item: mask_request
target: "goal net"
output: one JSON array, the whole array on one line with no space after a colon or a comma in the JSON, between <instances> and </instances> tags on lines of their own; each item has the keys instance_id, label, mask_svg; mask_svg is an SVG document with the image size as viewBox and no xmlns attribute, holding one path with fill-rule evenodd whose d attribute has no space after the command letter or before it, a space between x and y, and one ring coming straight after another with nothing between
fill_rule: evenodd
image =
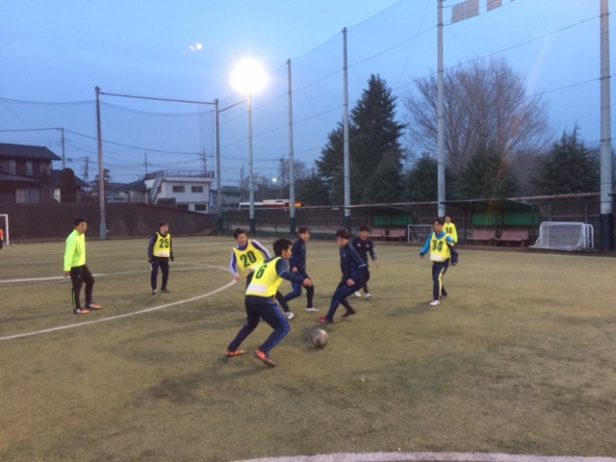
<instances>
[{"instance_id":1,"label":"goal net","mask_svg":"<svg viewBox=\"0 0 616 462\"><path fill-rule=\"evenodd\" d=\"M424 243L428 236L433 230L432 225L412 224L414 225L408 225L407 233L408 239L408 243Z\"/></svg>"},{"instance_id":2,"label":"goal net","mask_svg":"<svg viewBox=\"0 0 616 462\"><path fill-rule=\"evenodd\" d=\"M538 239L532 247L535 248L561 250L572 251L594 249L594 231L592 225L579 222L543 222L540 226Z\"/></svg>"},{"instance_id":3,"label":"goal net","mask_svg":"<svg viewBox=\"0 0 616 462\"><path fill-rule=\"evenodd\" d=\"M4 236L3 244L9 246L10 242L9 217L8 214L0 214L0 229L2 229Z\"/></svg>"}]
</instances>

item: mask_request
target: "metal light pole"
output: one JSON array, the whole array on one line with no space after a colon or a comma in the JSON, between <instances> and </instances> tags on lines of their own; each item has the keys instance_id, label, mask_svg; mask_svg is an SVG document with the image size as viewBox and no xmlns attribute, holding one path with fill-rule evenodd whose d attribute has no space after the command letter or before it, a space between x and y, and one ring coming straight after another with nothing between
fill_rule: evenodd
<instances>
[{"instance_id":1,"label":"metal light pole","mask_svg":"<svg viewBox=\"0 0 616 462\"><path fill-rule=\"evenodd\" d=\"M600 29L601 73L600 77L601 87L601 145L600 149L601 157L600 190L600 223L601 251L614 251L614 224L612 190L613 186L612 161L610 83L609 31L609 15L608 0L601 0L600 13Z\"/></svg>"},{"instance_id":2,"label":"metal light pole","mask_svg":"<svg viewBox=\"0 0 616 462\"><path fill-rule=\"evenodd\" d=\"M97 127L98 151L99 177L99 203L100 219L99 236L100 240L106 240L106 223L105 200L104 170L103 159L102 133L101 128L100 105L99 97L100 89L97 85L95 88L96 96L96 105Z\"/></svg>"},{"instance_id":3,"label":"metal light pole","mask_svg":"<svg viewBox=\"0 0 616 462\"><path fill-rule=\"evenodd\" d=\"M217 230L222 233L223 227L222 197L222 187L221 176L222 172L221 165L220 136L220 114L219 99L215 99L215 122L216 150L216 173L217 195L216 201L217 209Z\"/></svg>"},{"instance_id":4,"label":"metal light pole","mask_svg":"<svg viewBox=\"0 0 616 462\"><path fill-rule=\"evenodd\" d=\"M290 234L294 235L296 231L296 209L295 204L296 202L295 187L294 156L293 120L292 82L291 58L287 60L288 69L288 121L289 129L288 133L289 147L289 180L290 224Z\"/></svg>"},{"instance_id":5,"label":"metal light pole","mask_svg":"<svg viewBox=\"0 0 616 462\"><path fill-rule=\"evenodd\" d=\"M350 166L350 153L349 130L349 108L348 85L348 67L347 44L347 30L346 27L342 29L343 39L343 117L344 155L344 226L350 233L351 227L351 211L350 207L351 203Z\"/></svg>"},{"instance_id":6,"label":"metal light pole","mask_svg":"<svg viewBox=\"0 0 616 462\"><path fill-rule=\"evenodd\" d=\"M249 203L250 201L249 211L250 233L254 236L256 229L254 199L254 194L253 181L254 177L253 166L253 147L252 104L253 99L251 94L249 94L247 99L248 105L248 128L249 172Z\"/></svg>"},{"instance_id":7,"label":"metal light pole","mask_svg":"<svg viewBox=\"0 0 616 462\"><path fill-rule=\"evenodd\" d=\"M437 164L438 216L444 217L446 213L445 201L446 197L445 176L445 152L444 101L444 75L443 26L443 0L438 0L438 45L437 68Z\"/></svg>"}]
</instances>

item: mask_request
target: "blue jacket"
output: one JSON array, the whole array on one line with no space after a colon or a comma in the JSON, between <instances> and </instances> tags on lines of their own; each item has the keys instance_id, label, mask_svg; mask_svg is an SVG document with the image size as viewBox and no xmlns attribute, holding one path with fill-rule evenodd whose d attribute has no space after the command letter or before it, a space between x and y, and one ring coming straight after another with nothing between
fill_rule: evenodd
<instances>
[{"instance_id":1,"label":"blue jacket","mask_svg":"<svg viewBox=\"0 0 616 462\"><path fill-rule=\"evenodd\" d=\"M340 264L343 280L351 279L354 281L358 281L364 278L364 274L367 268L366 264L354 248L353 248L350 243L340 249Z\"/></svg>"},{"instance_id":2,"label":"blue jacket","mask_svg":"<svg viewBox=\"0 0 616 462\"><path fill-rule=\"evenodd\" d=\"M420 252L420 255L423 256L427 254L430 250L430 244L432 237L432 236L435 232L429 234L425 243L423 247ZM451 245L451 246L455 245L455 242L451 236L447 235L446 240L447 244ZM438 237L436 238L440 239L446 235L445 231L443 231L435 236Z\"/></svg>"},{"instance_id":3,"label":"blue jacket","mask_svg":"<svg viewBox=\"0 0 616 462\"><path fill-rule=\"evenodd\" d=\"M297 267L298 269L298 273L302 274L306 274L306 247L305 243L302 239L298 239L292 246L292 256L290 260L290 268Z\"/></svg>"}]
</instances>

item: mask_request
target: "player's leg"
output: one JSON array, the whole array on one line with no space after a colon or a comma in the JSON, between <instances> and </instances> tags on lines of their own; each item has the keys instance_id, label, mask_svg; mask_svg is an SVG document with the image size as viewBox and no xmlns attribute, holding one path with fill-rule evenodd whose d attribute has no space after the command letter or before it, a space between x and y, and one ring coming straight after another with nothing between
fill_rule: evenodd
<instances>
[{"instance_id":1,"label":"player's leg","mask_svg":"<svg viewBox=\"0 0 616 462\"><path fill-rule=\"evenodd\" d=\"M151 283L152 295L155 295L157 291L157 281L159 266L159 262L155 257L150 264L151 270L151 276L150 281Z\"/></svg>"},{"instance_id":2,"label":"player's leg","mask_svg":"<svg viewBox=\"0 0 616 462\"><path fill-rule=\"evenodd\" d=\"M348 286L345 281L341 281L337 287L333 295L328 312L319 322L333 322L336 310L343 300L344 300L350 295L357 290L358 285Z\"/></svg>"},{"instance_id":3,"label":"player's leg","mask_svg":"<svg viewBox=\"0 0 616 462\"><path fill-rule=\"evenodd\" d=\"M285 296L284 299L287 303L288 302L300 296L301 294L302 289L302 285L298 283L294 282L292 282L292 291Z\"/></svg>"},{"instance_id":4,"label":"player's leg","mask_svg":"<svg viewBox=\"0 0 616 462\"><path fill-rule=\"evenodd\" d=\"M441 272L440 281L440 286L441 290L440 293L441 298L446 297L447 297L448 293L445 289L444 282L444 276L448 269L449 264L449 260L448 260L443 263L443 268Z\"/></svg>"},{"instance_id":5,"label":"player's leg","mask_svg":"<svg viewBox=\"0 0 616 462\"><path fill-rule=\"evenodd\" d=\"M161 291L164 292L168 292L167 286L169 274L169 263L167 259L160 261L160 266L162 274L162 278Z\"/></svg>"},{"instance_id":6,"label":"player's leg","mask_svg":"<svg viewBox=\"0 0 616 462\"><path fill-rule=\"evenodd\" d=\"M88 267L84 265L82 272L82 278L85 285L85 295L86 307L89 309L94 309L96 310L101 308L101 306L93 302L93 289L95 281Z\"/></svg>"},{"instance_id":7,"label":"player's leg","mask_svg":"<svg viewBox=\"0 0 616 462\"><path fill-rule=\"evenodd\" d=\"M267 356L269 356L270 351L286 337L290 331L291 327L286 317L271 300L266 300L260 305L260 314L263 319L273 330L269 337L266 340L258 349Z\"/></svg>"},{"instance_id":8,"label":"player's leg","mask_svg":"<svg viewBox=\"0 0 616 462\"><path fill-rule=\"evenodd\" d=\"M441 265L437 262L433 262L432 269L433 291L433 299L431 303L432 306L438 305L440 302L440 277Z\"/></svg>"},{"instance_id":9,"label":"player's leg","mask_svg":"<svg viewBox=\"0 0 616 462\"><path fill-rule=\"evenodd\" d=\"M85 314L89 311L81 306L80 295L83 284L82 275L82 267L78 267L76 268L71 268L70 272L70 276L72 285L71 292L71 298L73 307L73 311L77 314Z\"/></svg>"},{"instance_id":10,"label":"player's leg","mask_svg":"<svg viewBox=\"0 0 616 462\"><path fill-rule=\"evenodd\" d=\"M285 313L289 313L290 309L286 301L285 302L285 297L282 295L280 291L276 291L275 298L278 303Z\"/></svg>"},{"instance_id":11,"label":"player's leg","mask_svg":"<svg viewBox=\"0 0 616 462\"><path fill-rule=\"evenodd\" d=\"M258 326L260 319L260 315L258 310L256 307L258 303L257 297L251 297L249 296L245 298L246 321L235 337L228 346L227 351L230 352L236 352L241 344L254 330Z\"/></svg>"},{"instance_id":12,"label":"player's leg","mask_svg":"<svg viewBox=\"0 0 616 462\"><path fill-rule=\"evenodd\" d=\"M365 273L365 281L363 285L363 289L365 297L367 298L371 298L373 296L372 295L368 287L368 282L370 278L370 271L368 268Z\"/></svg>"}]
</instances>

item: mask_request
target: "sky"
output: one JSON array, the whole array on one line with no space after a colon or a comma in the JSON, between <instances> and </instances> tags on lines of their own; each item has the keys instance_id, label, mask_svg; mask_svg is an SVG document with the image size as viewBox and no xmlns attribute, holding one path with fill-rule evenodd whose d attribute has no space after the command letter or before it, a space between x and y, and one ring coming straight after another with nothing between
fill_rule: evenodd
<instances>
[{"instance_id":1,"label":"sky","mask_svg":"<svg viewBox=\"0 0 616 462\"><path fill-rule=\"evenodd\" d=\"M255 172L274 179L280 160L288 154L287 58L292 60L295 157L310 168L342 114L342 27L348 27L349 91L351 106L359 98L371 73L377 73L387 80L398 100L398 117L404 122L403 99L413 90L415 80L432 74L436 66L436 0L182 0L175 2L160 0L119 1L115 0L0 0L2 19L0 35L0 141L46 145L59 154L62 148L58 130L19 132L1 131L54 127L64 128L67 163L82 177L85 157L96 158L95 85L105 92L205 101L220 99L223 108L243 100L229 84L232 67L241 57L254 57L262 63L270 79L267 88L254 99L254 139ZM480 16L451 25L451 7L459 1L445 0L445 68L477 59L504 58L524 80L530 95L541 94L548 107L552 137L578 124L582 138L595 145L599 138L599 0L502 0L503 7L487 12L483 1ZM201 169L214 169L214 117L210 105L155 103L103 95L101 107L105 162L115 181L134 181L144 174L146 156L150 170L161 168ZM221 114L222 176L224 184L237 184L248 161L247 115L244 103Z\"/></svg>"}]
</instances>

